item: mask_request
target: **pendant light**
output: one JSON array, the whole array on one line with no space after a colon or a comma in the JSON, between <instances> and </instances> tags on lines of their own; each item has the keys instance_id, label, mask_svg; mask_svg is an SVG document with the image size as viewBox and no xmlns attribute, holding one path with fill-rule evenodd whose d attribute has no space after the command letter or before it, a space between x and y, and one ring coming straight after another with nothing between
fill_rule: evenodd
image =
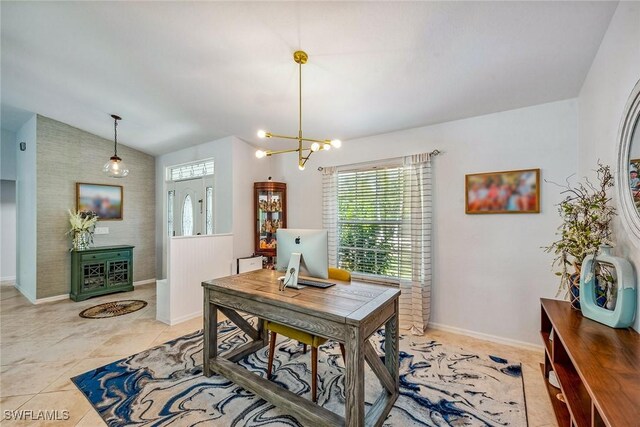
<instances>
[{"instance_id":1,"label":"pendant light","mask_svg":"<svg viewBox=\"0 0 640 427\"><path fill-rule=\"evenodd\" d=\"M114 154L106 164L104 165L103 170L109 177L117 178L121 178L125 177L129 174L129 170L126 166L122 160L117 154L117 129L118 121L123 119L116 115L110 115L114 120Z\"/></svg>"},{"instance_id":2,"label":"pendant light","mask_svg":"<svg viewBox=\"0 0 640 427\"><path fill-rule=\"evenodd\" d=\"M300 170L304 170L307 161L312 153L322 150L328 150L332 148L339 148L341 145L341 141L337 139L330 140L326 139L322 140L303 137L302 128L302 65L306 63L308 59L307 53L303 51L296 51L293 56L294 62L298 64L299 74L299 95L298 136L293 136L279 135L263 130L259 130L256 135L260 138L278 138L292 140L297 140L298 144L297 148L273 151L275 150L257 150L255 154L257 158L261 158L278 154L294 152L298 152L298 166ZM304 146L304 142L312 143L307 147Z\"/></svg>"}]
</instances>

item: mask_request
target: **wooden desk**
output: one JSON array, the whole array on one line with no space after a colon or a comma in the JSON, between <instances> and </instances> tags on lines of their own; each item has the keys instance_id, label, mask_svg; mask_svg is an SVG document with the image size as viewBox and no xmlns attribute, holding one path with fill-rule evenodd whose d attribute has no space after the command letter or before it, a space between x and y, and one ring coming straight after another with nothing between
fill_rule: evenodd
<instances>
[{"instance_id":1,"label":"wooden desk","mask_svg":"<svg viewBox=\"0 0 640 427\"><path fill-rule=\"evenodd\" d=\"M283 292L278 291L277 271L260 270L204 282L204 337L203 374L211 377L213 370L244 388L249 390L289 413L305 424L316 426L381 426L399 395L399 357L398 304L399 290L383 286L354 282L337 282L335 286L323 289L308 287L300 290L288 289ZM268 338L263 328L262 319L278 322L317 335L344 343L346 355L345 391L346 397L344 418L259 376L250 374L234 362L268 345ZM218 309L253 340L220 356L217 351L217 313ZM365 360L383 385L383 392L365 414L364 395L364 364ZM384 324L385 330L385 363L381 361L367 338ZM256 329L235 311L238 310L259 317Z\"/></svg>"}]
</instances>

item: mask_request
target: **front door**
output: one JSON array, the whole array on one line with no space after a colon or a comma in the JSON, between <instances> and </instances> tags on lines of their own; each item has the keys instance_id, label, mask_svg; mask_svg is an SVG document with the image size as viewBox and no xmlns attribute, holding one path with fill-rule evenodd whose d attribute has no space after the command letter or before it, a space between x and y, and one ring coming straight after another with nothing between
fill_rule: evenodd
<instances>
[{"instance_id":1,"label":"front door","mask_svg":"<svg viewBox=\"0 0 640 427\"><path fill-rule=\"evenodd\" d=\"M181 181L172 183L173 190L175 191L173 199L173 236L184 236L199 235L203 234L204 228L204 207L203 181L201 177L197 179Z\"/></svg>"}]
</instances>

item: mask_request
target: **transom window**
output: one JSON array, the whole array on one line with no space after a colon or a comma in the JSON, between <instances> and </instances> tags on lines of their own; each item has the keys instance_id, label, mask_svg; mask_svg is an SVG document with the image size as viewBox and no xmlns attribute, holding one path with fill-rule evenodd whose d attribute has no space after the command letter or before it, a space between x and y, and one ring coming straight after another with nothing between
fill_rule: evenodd
<instances>
[{"instance_id":1,"label":"transom window","mask_svg":"<svg viewBox=\"0 0 640 427\"><path fill-rule=\"evenodd\" d=\"M172 181L177 181L202 177L214 174L214 160L207 160L204 161L181 165L179 165L167 168L167 180Z\"/></svg>"}]
</instances>

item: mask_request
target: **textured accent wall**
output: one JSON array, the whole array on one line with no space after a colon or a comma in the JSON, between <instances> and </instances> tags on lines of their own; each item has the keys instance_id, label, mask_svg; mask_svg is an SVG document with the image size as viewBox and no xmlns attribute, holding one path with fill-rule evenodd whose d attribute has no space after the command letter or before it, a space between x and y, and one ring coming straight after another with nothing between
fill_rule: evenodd
<instances>
[{"instance_id":1,"label":"textured accent wall","mask_svg":"<svg viewBox=\"0 0 640 427\"><path fill-rule=\"evenodd\" d=\"M70 293L70 238L64 234L69 229L67 209L76 209L76 182L118 185L123 185L123 221L98 221L98 227L109 227L109 234L95 236L94 246L127 244L134 245L134 282L155 278L155 160L152 156L119 144L117 153L130 168L130 175L123 179L110 178L102 173L102 167L113 153L113 142L57 121L41 116L37 116L37 288L36 299ZM119 126L120 135L126 132L126 127Z\"/></svg>"}]
</instances>

